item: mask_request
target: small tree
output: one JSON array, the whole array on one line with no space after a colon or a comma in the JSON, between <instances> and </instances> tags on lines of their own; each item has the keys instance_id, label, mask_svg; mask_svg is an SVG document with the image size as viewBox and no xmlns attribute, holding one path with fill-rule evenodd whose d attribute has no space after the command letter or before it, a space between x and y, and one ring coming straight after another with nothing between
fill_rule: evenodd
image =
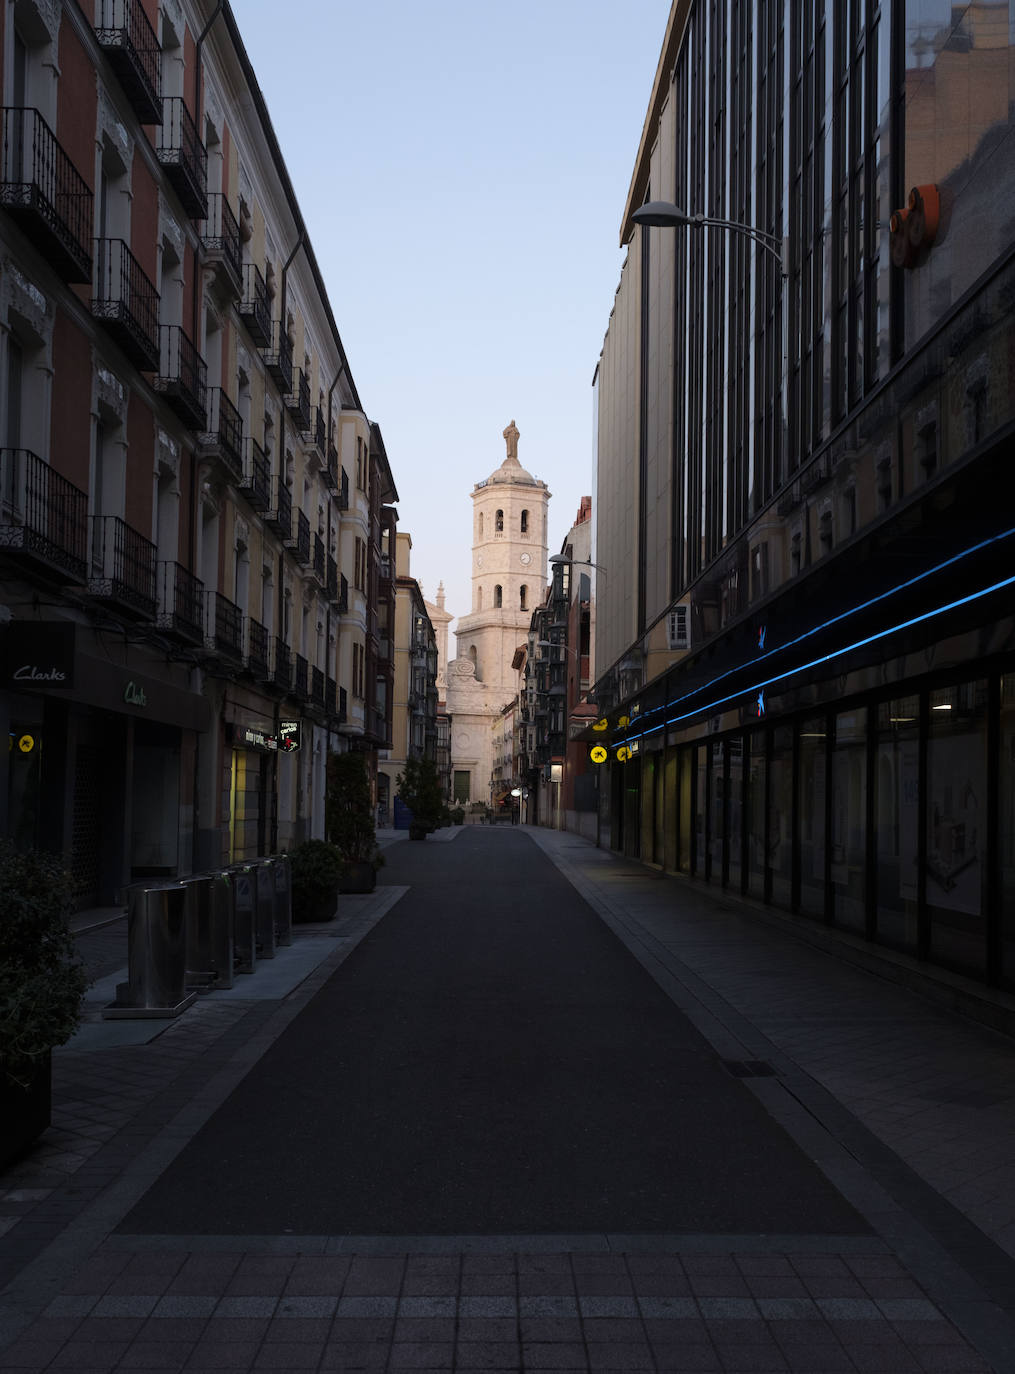
<instances>
[{"instance_id":1,"label":"small tree","mask_svg":"<svg viewBox=\"0 0 1015 1374\"><path fill-rule=\"evenodd\" d=\"M405 764L404 771L396 776L397 795L411 811L414 824L434 829L439 819L443 801L439 775L434 761L426 758L408 758Z\"/></svg>"},{"instance_id":2,"label":"small tree","mask_svg":"<svg viewBox=\"0 0 1015 1374\"><path fill-rule=\"evenodd\" d=\"M346 862L374 862L377 855L376 829L365 760L361 753L351 752L333 754L328 758L325 824L328 840L337 847Z\"/></svg>"}]
</instances>

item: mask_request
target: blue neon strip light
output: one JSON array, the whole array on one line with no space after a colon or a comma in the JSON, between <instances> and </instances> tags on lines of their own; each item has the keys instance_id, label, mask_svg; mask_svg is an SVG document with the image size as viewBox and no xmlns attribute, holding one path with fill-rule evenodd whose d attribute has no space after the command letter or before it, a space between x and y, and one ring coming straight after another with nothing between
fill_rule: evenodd
<instances>
[{"instance_id":1,"label":"blue neon strip light","mask_svg":"<svg viewBox=\"0 0 1015 1374\"><path fill-rule=\"evenodd\" d=\"M645 720L707 690L751 663L760 663L799 644L808 638L855 614L859 613L976 553L1015 534L1015 526L965 549L930 568L800 634L796 638L741 663L712 678L706 686L697 687L646 713ZM650 734L672 722L668 721L654 727ZM827 660L820 659L814 661L819 663ZM701 706L698 711L707 709ZM848 651L840 650L836 653Z\"/></svg>"},{"instance_id":2,"label":"blue neon strip light","mask_svg":"<svg viewBox=\"0 0 1015 1374\"><path fill-rule=\"evenodd\" d=\"M1015 584L1015 575L952 602L943 605L847 645L753 685L679 715L672 716L651 729L626 738L628 743L633 739L639 739L706 711L749 696L797 674L819 666L831 660L974 601ZM679 703L686 698L677 698L656 710L665 710Z\"/></svg>"}]
</instances>

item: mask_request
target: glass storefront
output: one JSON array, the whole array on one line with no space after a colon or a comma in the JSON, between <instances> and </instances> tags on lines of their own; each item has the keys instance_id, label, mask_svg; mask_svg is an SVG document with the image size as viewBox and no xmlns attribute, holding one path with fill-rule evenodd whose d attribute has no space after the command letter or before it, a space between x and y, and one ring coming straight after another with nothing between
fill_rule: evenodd
<instances>
[{"instance_id":1,"label":"glass storefront","mask_svg":"<svg viewBox=\"0 0 1015 1374\"><path fill-rule=\"evenodd\" d=\"M864 932L866 921L865 880L866 876L866 738L867 710L861 707L840 713L835 716L830 785L830 871L832 915L835 924L859 932Z\"/></svg>"},{"instance_id":2,"label":"glass storefront","mask_svg":"<svg viewBox=\"0 0 1015 1374\"><path fill-rule=\"evenodd\" d=\"M747 786L745 796L744 826L747 837L747 861L748 867L747 890L752 897L764 899L765 891L766 848L765 844L766 824L766 790L767 774L766 737L764 731L755 731L748 738L747 746L749 751Z\"/></svg>"},{"instance_id":3,"label":"glass storefront","mask_svg":"<svg viewBox=\"0 0 1015 1374\"><path fill-rule=\"evenodd\" d=\"M880 943L914 954L918 944L918 843L919 697L909 696L880 703L877 709L877 737L874 788L875 815L876 937Z\"/></svg>"},{"instance_id":4,"label":"glass storefront","mask_svg":"<svg viewBox=\"0 0 1015 1374\"><path fill-rule=\"evenodd\" d=\"M798 747L800 910L809 915L824 917L826 910L826 888L825 865L827 720L823 715L804 720L800 729Z\"/></svg>"},{"instance_id":5,"label":"glass storefront","mask_svg":"<svg viewBox=\"0 0 1015 1374\"><path fill-rule=\"evenodd\" d=\"M772 733L772 746L769 764L770 780L769 784L768 835L767 851L770 870L771 892L770 900L778 906L789 908L792 899L793 829L793 732L790 726L778 726Z\"/></svg>"}]
</instances>

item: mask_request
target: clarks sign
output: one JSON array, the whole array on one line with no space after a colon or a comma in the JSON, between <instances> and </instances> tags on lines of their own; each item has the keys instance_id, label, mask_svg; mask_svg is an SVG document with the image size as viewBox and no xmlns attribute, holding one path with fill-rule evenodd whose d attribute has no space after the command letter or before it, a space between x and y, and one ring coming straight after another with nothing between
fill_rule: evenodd
<instances>
[{"instance_id":1,"label":"clarks sign","mask_svg":"<svg viewBox=\"0 0 1015 1374\"><path fill-rule=\"evenodd\" d=\"M20 691L34 688L67 689L74 686L75 627L71 624L48 622L14 622L8 625L3 638L3 678L6 685Z\"/></svg>"}]
</instances>

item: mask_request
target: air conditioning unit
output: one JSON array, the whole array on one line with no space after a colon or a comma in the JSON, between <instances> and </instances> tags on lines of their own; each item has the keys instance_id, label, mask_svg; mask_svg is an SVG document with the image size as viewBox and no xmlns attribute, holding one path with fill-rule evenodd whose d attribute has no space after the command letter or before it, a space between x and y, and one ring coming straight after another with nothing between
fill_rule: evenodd
<instances>
[{"instance_id":1,"label":"air conditioning unit","mask_svg":"<svg viewBox=\"0 0 1015 1374\"><path fill-rule=\"evenodd\" d=\"M690 648L690 609L688 603L681 603L676 606L667 614L667 625L668 647L671 650L685 650Z\"/></svg>"}]
</instances>

